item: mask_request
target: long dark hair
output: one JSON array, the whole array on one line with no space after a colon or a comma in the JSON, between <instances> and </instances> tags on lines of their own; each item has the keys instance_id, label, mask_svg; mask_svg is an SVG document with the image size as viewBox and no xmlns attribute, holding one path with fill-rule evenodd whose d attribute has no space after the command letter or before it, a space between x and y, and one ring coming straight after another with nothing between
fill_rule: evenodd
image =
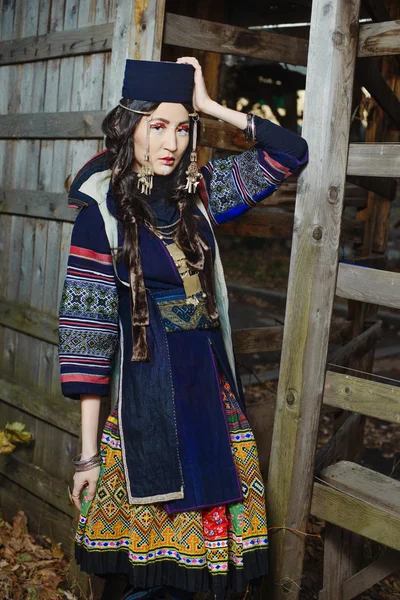
<instances>
[{"instance_id":1,"label":"long dark hair","mask_svg":"<svg viewBox=\"0 0 400 600\"><path fill-rule=\"evenodd\" d=\"M132 170L135 158L134 139L134 132L143 116L117 105L104 119L102 129L106 137L105 144L109 154L109 162L112 173L111 188L115 197L118 217L123 224L125 233L123 247L119 249L118 258L124 261L129 269L131 286L133 339L134 344L132 360L148 360L144 326L148 324L148 308L138 247L138 220L154 221L154 216L144 195L137 190L137 174ZM202 218L194 214L196 203L196 194L191 194L185 189L186 181L186 171L189 165L193 130L193 124L191 120L188 147L173 173L168 201L176 204L180 215L180 219L176 235L178 244L186 254L189 267L199 275L203 290L207 296L207 308L213 321L218 318L213 283L213 270L211 249L198 225L198 220ZM152 112L158 107L159 103L140 101L123 98L120 103L137 111ZM184 105L190 114L193 110L192 106Z\"/></svg>"}]
</instances>

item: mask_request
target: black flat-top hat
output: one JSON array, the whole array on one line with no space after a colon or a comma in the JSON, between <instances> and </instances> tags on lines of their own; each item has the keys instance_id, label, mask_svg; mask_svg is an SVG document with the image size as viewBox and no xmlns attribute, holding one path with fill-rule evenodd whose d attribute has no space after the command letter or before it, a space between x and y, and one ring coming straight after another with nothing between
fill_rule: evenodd
<instances>
[{"instance_id":1,"label":"black flat-top hat","mask_svg":"<svg viewBox=\"0 0 400 600\"><path fill-rule=\"evenodd\" d=\"M191 65L178 63L153 61L136 60L126 59L125 73L122 92L122 96L134 100L140 100L156 102L168 102L188 104L192 104L192 99L194 84L194 67Z\"/></svg>"}]
</instances>

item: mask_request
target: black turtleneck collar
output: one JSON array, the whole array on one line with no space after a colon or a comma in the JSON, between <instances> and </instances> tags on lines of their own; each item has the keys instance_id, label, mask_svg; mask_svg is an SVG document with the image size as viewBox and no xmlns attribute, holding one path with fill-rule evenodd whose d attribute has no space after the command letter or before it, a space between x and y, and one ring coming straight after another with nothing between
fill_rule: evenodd
<instances>
[{"instance_id":1,"label":"black turtleneck collar","mask_svg":"<svg viewBox=\"0 0 400 600\"><path fill-rule=\"evenodd\" d=\"M144 199L151 205L157 205L164 208L168 206L167 200L171 194L173 190L176 172L173 172L167 175L153 175L153 187L150 195L143 195ZM115 197L111 189L111 182L107 195L107 206L109 211L115 216L117 217Z\"/></svg>"}]
</instances>

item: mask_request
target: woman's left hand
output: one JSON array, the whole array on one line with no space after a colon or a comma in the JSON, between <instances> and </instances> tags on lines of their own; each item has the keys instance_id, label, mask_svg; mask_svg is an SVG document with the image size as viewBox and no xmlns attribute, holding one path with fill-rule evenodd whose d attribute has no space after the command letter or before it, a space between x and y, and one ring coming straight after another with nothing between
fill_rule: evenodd
<instances>
[{"instance_id":1,"label":"woman's left hand","mask_svg":"<svg viewBox=\"0 0 400 600\"><path fill-rule=\"evenodd\" d=\"M179 57L176 62L182 64L189 64L193 66L195 70L194 81L193 106L196 111L201 111L207 113L207 107L212 101L207 91L201 67L197 59L193 57Z\"/></svg>"}]
</instances>

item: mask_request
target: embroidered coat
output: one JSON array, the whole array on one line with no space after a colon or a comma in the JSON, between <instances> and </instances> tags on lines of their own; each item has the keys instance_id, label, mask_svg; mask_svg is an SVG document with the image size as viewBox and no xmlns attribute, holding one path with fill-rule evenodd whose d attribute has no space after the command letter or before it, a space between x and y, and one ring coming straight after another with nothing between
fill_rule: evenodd
<instances>
[{"instance_id":1,"label":"embroidered coat","mask_svg":"<svg viewBox=\"0 0 400 600\"><path fill-rule=\"evenodd\" d=\"M213 228L240 215L276 190L280 184L307 160L307 145L299 136L277 128L284 135L290 133L301 146L291 154L264 142L238 155L212 161L203 168L203 181L196 211L203 219L200 225L212 248L214 263L214 282L220 326L212 327L205 310L191 310L181 302L184 296L182 280L164 244L143 224L139 224L139 245L150 316L147 337L151 362L130 362L131 334L127 269L124 265L115 261L113 249L123 243L123 231L119 228L114 199L110 190L110 172L107 151L95 156L79 172L70 189L70 205L83 208L77 218L72 235L67 274L60 309L60 356L62 391L67 397L78 398L83 394L108 395L113 365L121 435L122 452L129 500L132 504L163 502L169 512L197 509L235 501L242 497L219 395L217 369L222 369L243 403L242 389L236 374L228 312L228 298L223 271Z\"/></svg>"}]
</instances>

